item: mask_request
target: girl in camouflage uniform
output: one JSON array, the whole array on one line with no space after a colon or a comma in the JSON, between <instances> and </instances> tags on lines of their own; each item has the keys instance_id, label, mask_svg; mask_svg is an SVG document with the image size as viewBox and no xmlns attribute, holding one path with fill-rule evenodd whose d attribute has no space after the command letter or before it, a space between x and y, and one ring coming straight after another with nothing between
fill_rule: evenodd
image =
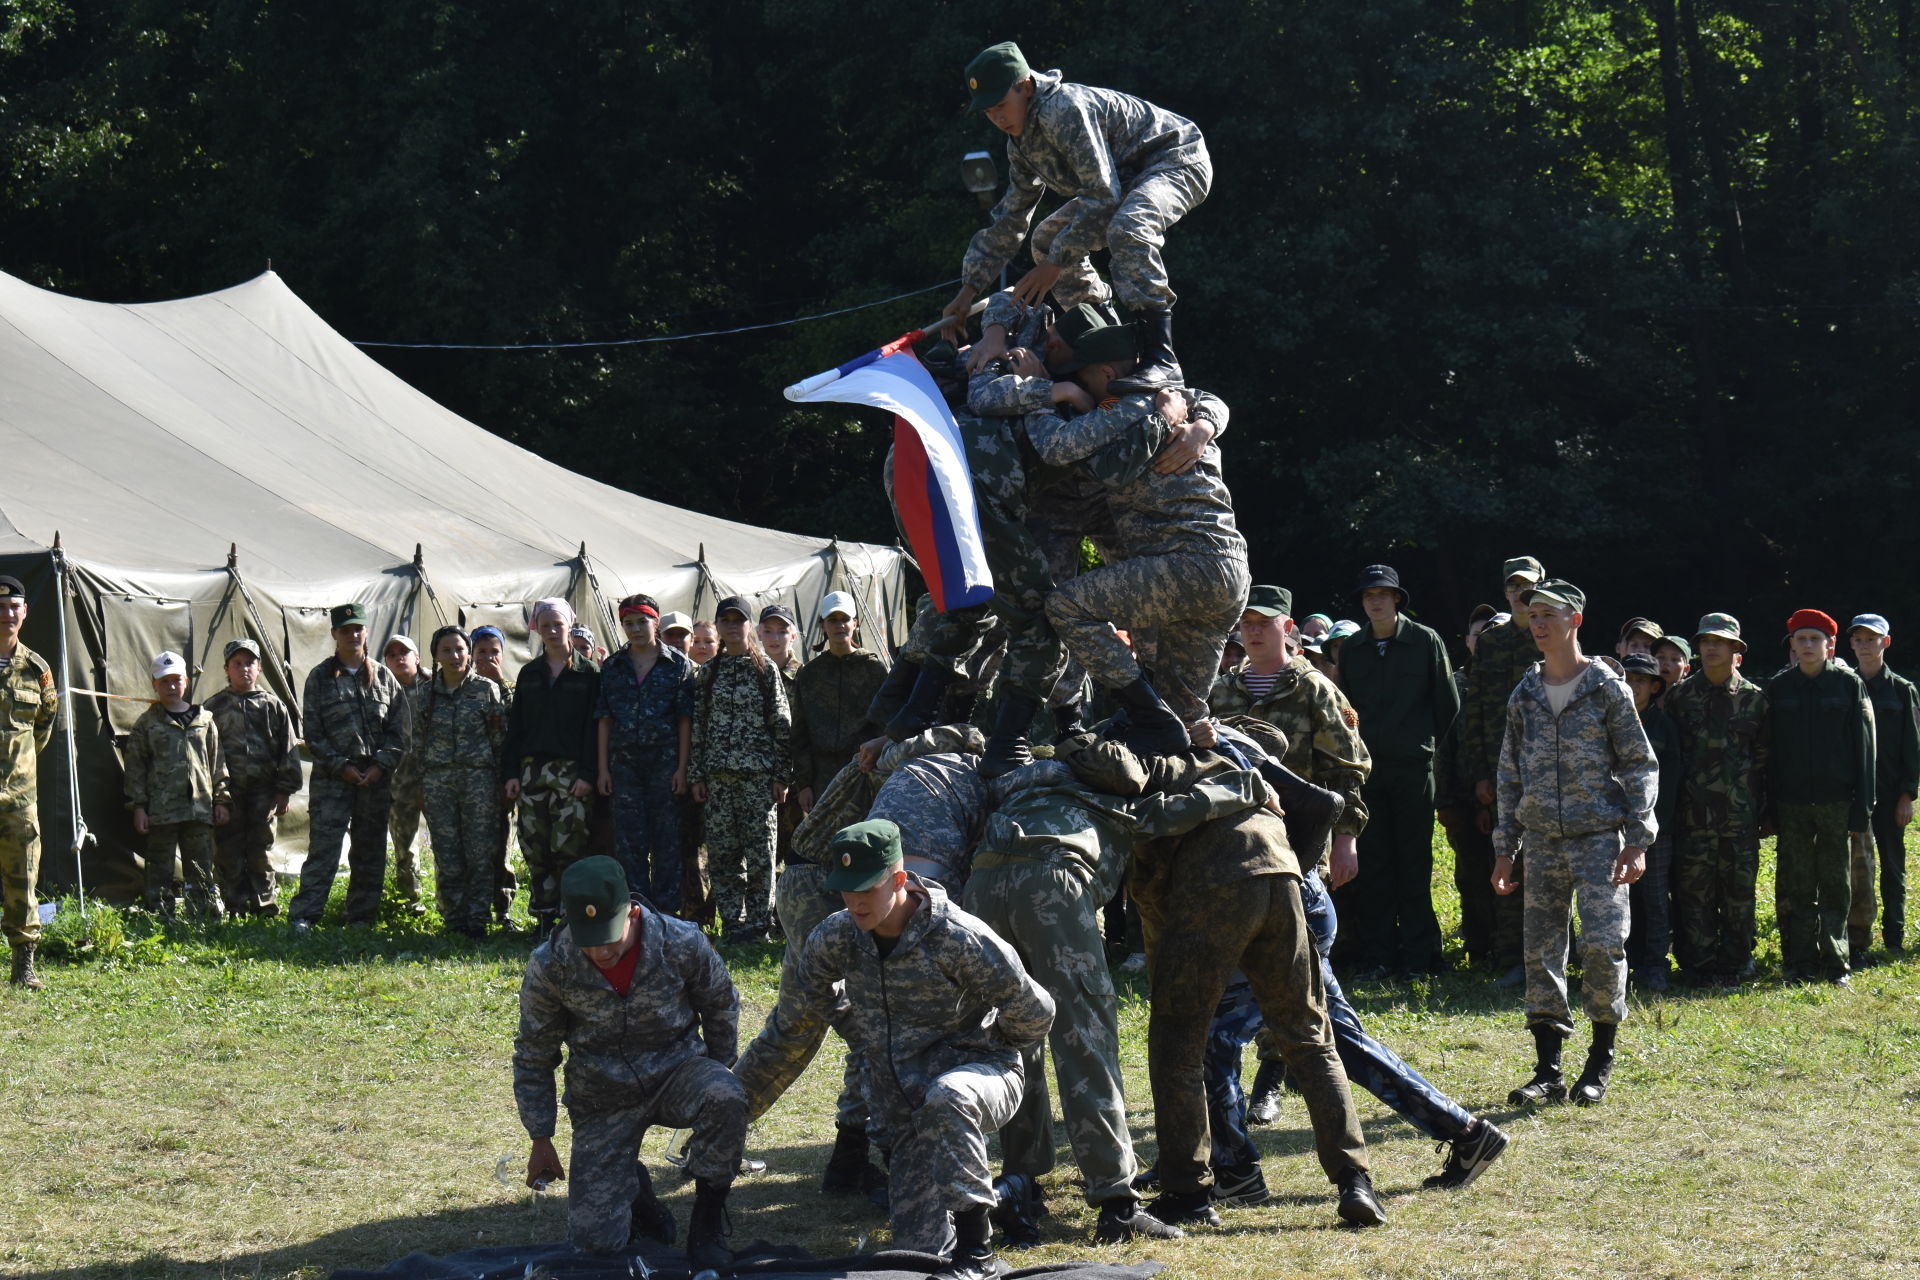
<instances>
[{"instance_id":1,"label":"girl in camouflage uniform","mask_svg":"<svg viewBox=\"0 0 1920 1280\"><path fill-rule=\"evenodd\" d=\"M410 690L413 718L412 756L421 780L424 810L436 872L436 897L447 929L477 938L485 936L494 888L495 843L501 839L499 765L505 734L505 702L499 685L473 671L467 633L455 625L435 631L429 650L439 669L435 676Z\"/></svg>"}]
</instances>

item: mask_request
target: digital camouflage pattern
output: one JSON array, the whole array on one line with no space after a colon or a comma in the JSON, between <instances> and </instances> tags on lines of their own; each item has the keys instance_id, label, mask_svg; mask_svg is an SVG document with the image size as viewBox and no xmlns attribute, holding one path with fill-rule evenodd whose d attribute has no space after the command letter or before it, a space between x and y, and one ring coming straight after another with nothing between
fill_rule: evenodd
<instances>
[{"instance_id":1,"label":"digital camouflage pattern","mask_svg":"<svg viewBox=\"0 0 1920 1280\"><path fill-rule=\"evenodd\" d=\"M1011 1115L1021 1098L1022 1055L1045 1037L1055 1013L1052 999L1026 973L1013 949L982 922L950 903L943 889L910 874L908 882L921 901L887 958L844 911L828 917L807 939L795 969L783 978L777 1004L736 1068L756 1115L764 1112L806 1068L830 1023L864 1056L863 1086L880 1146L889 1151L889 1186L896 1247L939 1252L950 1238L947 1215L994 1202L985 1138Z\"/></svg>"},{"instance_id":2,"label":"digital camouflage pattern","mask_svg":"<svg viewBox=\"0 0 1920 1280\"><path fill-rule=\"evenodd\" d=\"M757 937L768 932L773 912L775 847L778 839L776 811L771 788L778 778L772 773L739 773L718 770L707 775L708 798L703 808L704 833L713 904L724 928Z\"/></svg>"},{"instance_id":3,"label":"digital camouflage pattern","mask_svg":"<svg viewBox=\"0 0 1920 1280\"><path fill-rule=\"evenodd\" d=\"M963 261L962 278L978 292L986 290L1025 238L1041 196L1050 192L1067 200L1043 250L1036 235L1035 254L1068 270L1074 282L1054 296L1064 307L1095 298L1094 273L1084 260L1103 247L1110 250L1114 295L1130 308L1170 308L1175 301L1160 253L1167 228L1206 198L1213 174L1203 135L1194 123L1129 94L1066 82L1057 72L1036 72L1036 90L1022 136L1007 140L1008 190L991 214L992 222L973 237Z\"/></svg>"},{"instance_id":4,"label":"digital camouflage pattern","mask_svg":"<svg viewBox=\"0 0 1920 1280\"><path fill-rule=\"evenodd\" d=\"M714 904L727 928L764 933L771 923L777 826L771 787L776 779L784 783L792 775L791 720L783 683L770 662L763 669L748 656L720 654L697 673L689 782L707 785L709 795L702 814Z\"/></svg>"},{"instance_id":5,"label":"digital camouflage pattern","mask_svg":"<svg viewBox=\"0 0 1920 1280\"><path fill-rule=\"evenodd\" d=\"M865 741L877 735L880 728L868 719L867 711L887 672L887 662L872 651L856 648L844 657L826 649L815 655L795 676L791 692L794 752L793 785L802 788L822 789Z\"/></svg>"},{"instance_id":6,"label":"digital camouflage pattern","mask_svg":"<svg viewBox=\"0 0 1920 1280\"><path fill-rule=\"evenodd\" d=\"M988 806L988 784L978 771L979 756L954 752L923 752L899 758L886 776L868 809L867 818L892 820L899 827L909 867L938 880L953 894L965 884ZM939 870L915 866L916 860L935 864Z\"/></svg>"},{"instance_id":7,"label":"digital camouflage pattern","mask_svg":"<svg viewBox=\"0 0 1920 1280\"><path fill-rule=\"evenodd\" d=\"M506 733L506 705L497 683L470 672L450 690L437 674L410 692L413 733L409 757L419 778L436 873L436 894L440 913L449 926L484 931L492 912L496 855L494 842L501 837L499 764Z\"/></svg>"},{"instance_id":8,"label":"digital camouflage pattern","mask_svg":"<svg viewBox=\"0 0 1920 1280\"><path fill-rule=\"evenodd\" d=\"M1626 844L1647 848L1656 838L1657 763L1623 678L1599 660L1591 660L1576 681L1566 707L1556 718L1548 702L1539 667L1532 669L1511 696L1498 778L1499 816L1494 835L1497 853L1519 857L1526 842L1541 837L1567 838L1607 831L1621 832Z\"/></svg>"},{"instance_id":9,"label":"digital camouflage pattern","mask_svg":"<svg viewBox=\"0 0 1920 1280\"><path fill-rule=\"evenodd\" d=\"M826 918L845 908L840 893L826 889L827 868L807 862L789 861L776 880L775 910L787 943L782 953L781 982L791 981L807 940ZM842 1088L836 1104L836 1126L866 1131L869 1111L862 1085L863 1059L860 1050L850 1045L845 1056ZM863 814L839 825L843 826L862 820ZM757 1121L760 1113L755 1110L748 1118ZM848 769L863 777L856 765Z\"/></svg>"},{"instance_id":10,"label":"digital camouflage pattern","mask_svg":"<svg viewBox=\"0 0 1920 1280\"><path fill-rule=\"evenodd\" d=\"M608 766L613 782L612 806L616 855L627 871L630 887L665 912L678 911L681 894L684 797L673 792L673 777L680 767L679 725L683 716L690 724L695 710L695 664L678 650L663 644L644 681L635 680L636 665L629 649L610 655L602 669L594 718L608 721Z\"/></svg>"},{"instance_id":11,"label":"digital camouflage pattern","mask_svg":"<svg viewBox=\"0 0 1920 1280\"><path fill-rule=\"evenodd\" d=\"M231 798L229 823L215 830L215 873L223 906L229 912L255 912L275 906L275 882L270 856L274 841L277 798L297 793L304 784L296 737L286 705L274 694L262 688L244 694L228 688L213 695L203 704L216 721L228 773Z\"/></svg>"},{"instance_id":12,"label":"digital camouflage pattern","mask_svg":"<svg viewBox=\"0 0 1920 1280\"><path fill-rule=\"evenodd\" d=\"M379 764L389 789L406 751L408 728L403 691L392 673L377 661L369 661L359 674L349 674L336 657L329 657L312 669L305 682L302 703L302 729L313 763L313 778L338 780L345 766Z\"/></svg>"},{"instance_id":13,"label":"digital camouflage pattern","mask_svg":"<svg viewBox=\"0 0 1920 1280\"><path fill-rule=\"evenodd\" d=\"M1566 973L1570 921L1577 905L1584 1009L1590 1022L1617 1024L1625 1020L1627 972L1625 945L1630 923L1629 886L1611 884L1612 869L1625 843L1617 828L1567 836L1526 833L1526 877L1523 884L1525 927L1526 1025L1549 1025L1565 1036L1573 1032Z\"/></svg>"}]
</instances>

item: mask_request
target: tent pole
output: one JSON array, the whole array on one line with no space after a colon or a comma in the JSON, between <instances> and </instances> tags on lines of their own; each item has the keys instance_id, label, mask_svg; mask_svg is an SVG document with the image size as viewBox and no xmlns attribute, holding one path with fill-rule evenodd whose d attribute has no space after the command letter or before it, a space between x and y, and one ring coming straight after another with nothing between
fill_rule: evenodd
<instances>
[{"instance_id":1,"label":"tent pole","mask_svg":"<svg viewBox=\"0 0 1920 1280\"><path fill-rule=\"evenodd\" d=\"M76 898L83 920L86 912L84 880L84 853L87 846L96 841L86 824L80 802L73 701L69 676L71 661L66 622L67 604L71 585L70 572L57 530L51 552L56 575L56 590L60 654L60 675L57 692L61 705L62 731L67 754L67 778L73 835L71 849L75 865Z\"/></svg>"},{"instance_id":2,"label":"tent pole","mask_svg":"<svg viewBox=\"0 0 1920 1280\"><path fill-rule=\"evenodd\" d=\"M265 638L266 630L264 619L245 582L238 569L236 544L230 551L227 567L231 580L240 593L253 628L253 637L256 641L269 649L273 647L271 641ZM279 662L282 683L297 704L299 689L293 682L293 671L289 662L278 653L270 655L260 655L264 668L270 657Z\"/></svg>"},{"instance_id":3,"label":"tent pole","mask_svg":"<svg viewBox=\"0 0 1920 1280\"><path fill-rule=\"evenodd\" d=\"M599 619L608 637L607 648L610 653L621 647L624 642L618 622L592 568L585 541L580 544L579 562L595 601L601 611Z\"/></svg>"}]
</instances>

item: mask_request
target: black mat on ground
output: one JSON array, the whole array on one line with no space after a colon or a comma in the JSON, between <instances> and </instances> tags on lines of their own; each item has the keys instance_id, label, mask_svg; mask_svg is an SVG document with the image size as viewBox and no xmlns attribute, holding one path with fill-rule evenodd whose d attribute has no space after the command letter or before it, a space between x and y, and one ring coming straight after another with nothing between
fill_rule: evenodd
<instances>
[{"instance_id":1,"label":"black mat on ground","mask_svg":"<svg viewBox=\"0 0 1920 1280\"><path fill-rule=\"evenodd\" d=\"M646 1276L662 1280L689 1280L691 1274L683 1250L653 1245L641 1254L619 1257L581 1255L564 1244L481 1247L442 1257L413 1253L379 1270L341 1269L332 1273L332 1280L635 1280ZM795 1247L757 1243L736 1251L736 1265L719 1273L761 1280L817 1280L834 1277L856 1277L860 1280L925 1280L946 1266L937 1256L905 1251L889 1251L827 1259L814 1259ZM1039 1276L1054 1280L1142 1280L1164 1269L1158 1262L1119 1264L1091 1261L1072 1261L1009 1270L1008 1280Z\"/></svg>"}]
</instances>

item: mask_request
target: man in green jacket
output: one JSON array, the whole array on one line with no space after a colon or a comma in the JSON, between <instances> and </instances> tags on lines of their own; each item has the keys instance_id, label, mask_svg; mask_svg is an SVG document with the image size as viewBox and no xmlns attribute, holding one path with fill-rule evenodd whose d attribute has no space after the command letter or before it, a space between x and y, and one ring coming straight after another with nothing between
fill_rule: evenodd
<instances>
[{"instance_id":1,"label":"man in green jacket","mask_svg":"<svg viewBox=\"0 0 1920 1280\"><path fill-rule=\"evenodd\" d=\"M1769 685L1772 791L1777 813L1776 908L1781 937L1783 976L1789 981L1826 980L1840 986L1848 985L1846 939L1851 863L1848 834L1868 831L1875 790L1875 732L1871 703L1858 675L1831 660L1839 625L1822 611L1802 608L1788 618L1788 636L1795 665Z\"/></svg>"},{"instance_id":2,"label":"man in green jacket","mask_svg":"<svg viewBox=\"0 0 1920 1280\"><path fill-rule=\"evenodd\" d=\"M1897 954L1904 951L1905 857L1903 831L1912 820L1914 799L1920 784L1920 689L1885 665L1885 652L1891 645L1889 622L1881 615L1868 613L1854 617L1848 631L1858 670L1872 703L1876 733L1876 783L1871 842L1864 836L1853 839L1852 909L1849 920L1850 963L1859 968L1870 945L1874 912L1873 862L1877 845L1883 938L1888 951Z\"/></svg>"},{"instance_id":3,"label":"man in green jacket","mask_svg":"<svg viewBox=\"0 0 1920 1280\"><path fill-rule=\"evenodd\" d=\"M1357 876L1336 893L1336 907L1347 924L1336 950L1336 968L1352 968L1359 977L1438 972L1443 963L1440 932L1432 903L1432 838L1434 823L1433 749L1457 716L1461 704L1442 639L1433 630L1402 616L1408 597L1392 567L1375 564L1364 569L1354 592L1371 624L1344 645L1340 657L1341 684L1358 716L1361 735L1373 759L1373 771L1363 791L1368 817Z\"/></svg>"}]
</instances>

